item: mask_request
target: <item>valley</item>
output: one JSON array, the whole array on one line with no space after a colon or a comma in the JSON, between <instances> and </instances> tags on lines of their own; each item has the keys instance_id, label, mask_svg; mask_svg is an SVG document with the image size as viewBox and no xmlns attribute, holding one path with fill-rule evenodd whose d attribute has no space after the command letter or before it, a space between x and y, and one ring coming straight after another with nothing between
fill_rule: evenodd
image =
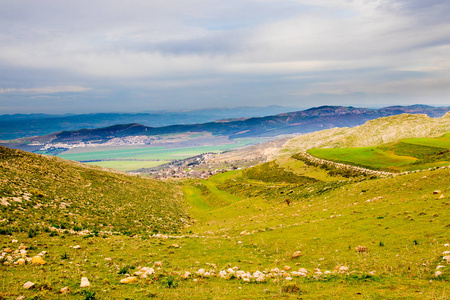
<instances>
[{"instance_id":1,"label":"valley","mask_svg":"<svg viewBox=\"0 0 450 300\"><path fill-rule=\"evenodd\" d=\"M326 130L276 142L272 141L220 154L210 154L203 163L191 169L199 171L234 165L236 170L217 173L205 179L194 178L157 180L141 175L130 175L117 171L1 147L1 221L0 225L1 269L0 297L13 300L20 296L37 299L69 298L74 299L266 299L447 299L450 274L450 255L449 164L434 149L448 149L449 114L439 118L405 115L378 119L357 127ZM420 171L394 176L396 171L389 169L391 176L383 177L307 162L295 155L305 151L324 158L348 163L344 157L359 158L352 154L366 148L402 156L415 157ZM382 155L375 161L385 167L399 167L387 155ZM327 148L315 153L317 148L345 144L347 148ZM82 277L89 279L89 287L80 287ZM32 261L35 256L42 257L44 264ZM23 288L28 281L34 284L30 289ZM362 164L368 168L377 169L375 165Z\"/></svg>"}]
</instances>

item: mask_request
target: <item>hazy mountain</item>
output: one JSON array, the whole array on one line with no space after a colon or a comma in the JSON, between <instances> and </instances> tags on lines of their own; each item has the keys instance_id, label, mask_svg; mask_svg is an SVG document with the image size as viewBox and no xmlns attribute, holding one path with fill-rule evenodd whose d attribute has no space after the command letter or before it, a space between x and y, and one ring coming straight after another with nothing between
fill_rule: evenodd
<instances>
[{"instance_id":1,"label":"hazy mountain","mask_svg":"<svg viewBox=\"0 0 450 300\"><path fill-rule=\"evenodd\" d=\"M118 124L138 123L146 126L159 127L181 124L193 124L209 122L229 118L239 118L260 117L298 110L292 107L272 106L266 107L250 107L218 108L190 110L156 111L140 113L106 113L84 114L75 115L73 114L57 115L43 114L26 114L0 115L0 140L7 140L33 136L39 136L62 131L70 131L82 129L91 129L110 126Z\"/></svg>"},{"instance_id":2,"label":"hazy mountain","mask_svg":"<svg viewBox=\"0 0 450 300\"><path fill-rule=\"evenodd\" d=\"M449 111L449 107L434 107L419 105L403 107L399 106L376 109L335 106L324 106L296 112L279 114L274 116L210 122L198 124L176 125L161 127L151 127L135 123L92 129L85 129L74 131L64 131L46 136L24 139L21 143L32 141L53 142L104 141L119 137L142 135L148 136L189 132L209 132L215 135L227 136L231 139L246 137L273 137L286 134L305 133L336 127L353 127L377 118L404 113L419 114L426 114L432 117L440 117Z\"/></svg>"}]
</instances>

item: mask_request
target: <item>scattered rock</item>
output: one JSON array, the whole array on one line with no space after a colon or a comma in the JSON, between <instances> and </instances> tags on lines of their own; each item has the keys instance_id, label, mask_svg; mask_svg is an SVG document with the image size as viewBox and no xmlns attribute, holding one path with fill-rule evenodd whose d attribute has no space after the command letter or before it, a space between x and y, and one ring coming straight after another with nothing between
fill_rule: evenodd
<instances>
[{"instance_id":1,"label":"scattered rock","mask_svg":"<svg viewBox=\"0 0 450 300\"><path fill-rule=\"evenodd\" d=\"M174 248L178 248L181 247L177 244L172 244L171 247Z\"/></svg>"},{"instance_id":2,"label":"scattered rock","mask_svg":"<svg viewBox=\"0 0 450 300\"><path fill-rule=\"evenodd\" d=\"M195 273L199 276L204 276L205 274L205 270L204 269L200 269Z\"/></svg>"},{"instance_id":3,"label":"scattered rock","mask_svg":"<svg viewBox=\"0 0 450 300\"><path fill-rule=\"evenodd\" d=\"M22 259L18 259L15 263L15 264L20 265L25 265L26 262L25 259L21 258Z\"/></svg>"},{"instance_id":4,"label":"scattered rock","mask_svg":"<svg viewBox=\"0 0 450 300\"><path fill-rule=\"evenodd\" d=\"M130 276L132 277L128 277L121 280L120 281L121 284L126 284L133 283L138 281L137 278L138 277Z\"/></svg>"},{"instance_id":5,"label":"scattered rock","mask_svg":"<svg viewBox=\"0 0 450 300\"><path fill-rule=\"evenodd\" d=\"M73 249L79 249L82 247L79 245L75 245L77 246L73 246Z\"/></svg>"},{"instance_id":6,"label":"scattered rock","mask_svg":"<svg viewBox=\"0 0 450 300\"><path fill-rule=\"evenodd\" d=\"M8 248L5 248L3 251L3 252L8 253L12 253L12 249Z\"/></svg>"},{"instance_id":7,"label":"scattered rock","mask_svg":"<svg viewBox=\"0 0 450 300\"><path fill-rule=\"evenodd\" d=\"M45 265L46 263L41 256L33 256L31 260L31 264L36 265Z\"/></svg>"},{"instance_id":8,"label":"scattered rock","mask_svg":"<svg viewBox=\"0 0 450 300\"><path fill-rule=\"evenodd\" d=\"M90 287L90 283L88 279L86 277L82 277L81 280L80 287L82 288L86 287Z\"/></svg>"},{"instance_id":9,"label":"scattered rock","mask_svg":"<svg viewBox=\"0 0 450 300\"><path fill-rule=\"evenodd\" d=\"M339 265L335 267L335 271L339 273L342 273L349 272L349 268L345 266L343 266Z\"/></svg>"},{"instance_id":10,"label":"scattered rock","mask_svg":"<svg viewBox=\"0 0 450 300\"><path fill-rule=\"evenodd\" d=\"M289 266L284 266L282 269L282 270L289 271L291 270L291 267Z\"/></svg>"},{"instance_id":11,"label":"scattered rock","mask_svg":"<svg viewBox=\"0 0 450 300\"><path fill-rule=\"evenodd\" d=\"M358 252L367 252L367 248L366 246L362 246L358 245L359 246L355 247L355 251Z\"/></svg>"},{"instance_id":12,"label":"scattered rock","mask_svg":"<svg viewBox=\"0 0 450 300\"><path fill-rule=\"evenodd\" d=\"M300 257L302 255L301 251L297 251L293 253L292 256L293 259Z\"/></svg>"},{"instance_id":13,"label":"scattered rock","mask_svg":"<svg viewBox=\"0 0 450 300\"><path fill-rule=\"evenodd\" d=\"M434 193L432 194L441 194L441 190L436 190L432 192Z\"/></svg>"},{"instance_id":14,"label":"scattered rock","mask_svg":"<svg viewBox=\"0 0 450 300\"><path fill-rule=\"evenodd\" d=\"M442 273L441 271L440 271L436 271L434 275L436 276L434 277L438 277L443 274Z\"/></svg>"},{"instance_id":15,"label":"scattered rock","mask_svg":"<svg viewBox=\"0 0 450 300\"><path fill-rule=\"evenodd\" d=\"M145 267L143 267L138 271L133 274L133 275L140 276L142 278L147 278L149 274L150 275L155 273L153 272L155 272L153 268Z\"/></svg>"},{"instance_id":16,"label":"scattered rock","mask_svg":"<svg viewBox=\"0 0 450 300\"><path fill-rule=\"evenodd\" d=\"M439 198L440 199L444 199L445 197L443 193Z\"/></svg>"},{"instance_id":17,"label":"scattered rock","mask_svg":"<svg viewBox=\"0 0 450 300\"><path fill-rule=\"evenodd\" d=\"M161 261L158 261L154 263L154 266L157 267L162 267L163 265Z\"/></svg>"},{"instance_id":18,"label":"scattered rock","mask_svg":"<svg viewBox=\"0 0 450 300\"><path fill-rule=\"evenodd\" d=\"M26 297L22 295L22 296L17 297L16 300L24 300L25 298Z\"/></svg>"},{"instance_id":19,"label":"scattered rock","mask_svg":"<svg viewBox=\"0 0 450 300\"><path fill-rule=\"evenodd\" d=\"M104 261L105 261L109 262L113 260L110 258L105 258Z\"/></svg>"},{"instance_id":20,"label":"scattered rock","mask_svg":"<svg viewBox=\"0 0 450 300\"><path fill-rule=\"evenodd\" d=\"M67 287L63 287L59 292L59 293L64 295L65 294L69 294L70 292L70 291L69 287L65 286Z\"/></svg>"},{"instance_id":21,"label":"scattered rock","mask_svg":"<svg viewBox=\"0 0 450 300\"><path fill-rule=\"evenodd\" d=\"M26 282L23 286L24 289L31 289L35 287L35 284L33 282L27 281L29 282Z\"/></svg>"}]
</instances>

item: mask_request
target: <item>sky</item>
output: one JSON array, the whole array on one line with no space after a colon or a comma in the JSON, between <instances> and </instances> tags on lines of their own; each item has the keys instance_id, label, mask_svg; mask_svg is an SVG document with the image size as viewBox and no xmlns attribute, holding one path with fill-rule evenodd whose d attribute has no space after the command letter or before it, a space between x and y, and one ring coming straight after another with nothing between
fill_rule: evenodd
<instances>
[{"instance_id":1,"label":"sky","mask_svg":"<svg viewBox=\"0 0 450 300\"><path fill-rule=\"evenodd\" d=\"M57 0L0 0L0 114L19 113L57 113L134 112L152 110L194 109L212 107L255 106L277 105L306 108L322 105L350 105L360 107L419 104L450 106L450 0L228 0L153 0L149 1L127 0Z\"/></svg>"}]
</instances>

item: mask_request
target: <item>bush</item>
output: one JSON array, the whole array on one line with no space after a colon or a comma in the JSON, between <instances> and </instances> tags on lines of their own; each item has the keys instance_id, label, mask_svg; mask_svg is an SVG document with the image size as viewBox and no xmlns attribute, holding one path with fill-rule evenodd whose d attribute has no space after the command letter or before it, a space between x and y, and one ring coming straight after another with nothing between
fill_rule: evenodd
<instances>
[{"instance_id":1,"label":"bush","mask_svg":"<svg viewBox=\"0 0 450 300\"><path fill-rule=\"evenodd\" d=\"M299 287L297 286L295 282L287 282L287 283L283 285L282 290L283 292L290 293L296 293L300 291Z\"/></svg>"},{"instance_id":2,"label":"bush","mask_svg":"<svg viewBox=\"0 0 450 300\"><path fill-rule=\"evenodd\" d=\"M165 286L167 288L176 288L178 286L178 282L176 281L175 277L171 276L167 276L163 282L163 286Z\"/></svg>"},{"instance_id":3,"label":"bush","mask_svg":"<svg viewBox=\"0 0 450 300\"><path fill-rule=\"evenodd\" d=\"M118 274L128 274L130 269L131 270L135 269L135 267L133 266L125 266L123 267L119 270Z\"/></svg>"}]
</instances>

